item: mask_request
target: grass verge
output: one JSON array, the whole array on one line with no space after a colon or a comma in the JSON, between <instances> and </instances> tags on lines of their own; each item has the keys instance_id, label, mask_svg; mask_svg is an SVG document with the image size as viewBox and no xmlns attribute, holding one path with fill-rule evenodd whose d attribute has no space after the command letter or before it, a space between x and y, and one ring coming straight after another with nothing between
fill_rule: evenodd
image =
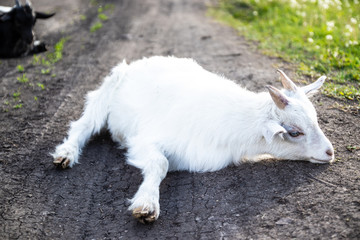
<instances>
[{"instance_id":1,"label":"grass verge","mask_svg":"<svg viewBox=\"0 0 360 240\"><path fill-rule=\"evenodd\" d=\"M217 7L210 9L211 15L235 28L249 40L257 41L263 52L269 55L278 57L297 64L299 73L314 76L327 75L329 79L325 85L322 93L336 98L347 99L360 102L360 15L360 4L358 0L351 1L327 0L271 0L267 1L257 0L220 0Z\"/></svg>"}]
</instances>

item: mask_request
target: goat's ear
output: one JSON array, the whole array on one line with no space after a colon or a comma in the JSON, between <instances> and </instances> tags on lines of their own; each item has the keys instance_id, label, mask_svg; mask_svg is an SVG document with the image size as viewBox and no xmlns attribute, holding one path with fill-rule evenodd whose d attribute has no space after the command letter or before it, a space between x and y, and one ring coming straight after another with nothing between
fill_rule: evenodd
<instances>
[{"instance_id":1,"label":"goat's ear","mask_svg":"<svg viewBox=\"0 0 360 240\"><path fill-rule=\"evenodd\" d=\"M308 85L301 88L303 92L307 95L311 95L315 93L316 93L316 92L323 84L325 82L326 76L321 76L318 80Z\"/></svg>"},{"instance_id":2,"label":"goat's ear","mask_svg":"<svg viewBox=\"0 0 360 240\"><path fill-rule=\"evenodd\" d=\"M271 144L275 136L278 135L282 136L283 133L286 133L286 129L282 127L279 123L276 122L271 120L272 121L267 122L263 128L262 131L262 133L265 139L268 144Z\"/></svg>"},{"instance_id":3,"label":"goat's ear","mask_svg":"<svg viewBox=\"0 0 360 240\"><path fill-rule=\"evenodd\" d=\"M272 86L268 85L266 86L274 102L279 109L284 109L289 103L289 101L287 97L278 89Z\"/></svg>"},{"instance_id":4,"label":"goat's ear","mask_svg":"<svg viewBox=\"0 0 360 240\"><path fill-rule=\"evenodd\" d=\"M295 92L297 90L297 86L295 84L282 70L278 69L277 71L280 73L281 79L282 84L285 89L291 91Z\"/></svg>"}]
</instances>

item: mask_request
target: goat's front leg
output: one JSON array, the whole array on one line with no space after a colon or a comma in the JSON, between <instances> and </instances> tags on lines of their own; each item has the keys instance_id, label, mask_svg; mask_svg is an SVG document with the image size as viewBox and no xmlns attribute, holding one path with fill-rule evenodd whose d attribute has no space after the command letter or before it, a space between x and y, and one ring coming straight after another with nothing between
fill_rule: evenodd
<instances>
[{"instance_id":1,"label":"goat's front leg","mask_svg":"<svg viewBox=\"0 0 360 240\"><path fill-rule=\"evenodd\" d=\"M160 151L155 148L151 147L152 148L147 147L137 151L134 149L129 149L129 157L128 162L132 165L141 169L144 179L137 192L131 200L131 205L128 209L132 211L133 216L138 219L142 223L147 223L154 222L158 218L160 213L159 196L159 187L161 182L164 178L168 170L168 161L164 155Z\"/></svg>"},{"instance_id":2,"label":"goat's front leg","mask_svg":"<svg viewBox=\"0 0 360 240\"><path fill-rule=\"evenodd\" d=\"M38 40L36 40L36 42L35 40L31 50L29 54L36 54L47 51L46 45L45 43Z\"/></svg>"}]
</instances>

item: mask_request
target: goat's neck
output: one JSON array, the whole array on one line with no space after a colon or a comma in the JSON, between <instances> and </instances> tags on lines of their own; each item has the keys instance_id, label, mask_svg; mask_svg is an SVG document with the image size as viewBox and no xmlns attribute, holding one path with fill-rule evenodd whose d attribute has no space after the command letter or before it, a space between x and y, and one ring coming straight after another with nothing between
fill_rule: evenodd
<instances>
[{"instance_id":1,"label":"goat's neck","mask_svg":"<svg viewBox=\"0 0 360 240\"><path fill-rule=\"evenodd\" d=\"M246 103L239 103L241 107L241 111L239 111L239 119L234 121L234 135L232 139L232 148L234 152L234 156L240 160L244 158L253 158L259 155L264 154L268 154L271 149L269 145L266 142L263 136L263 130L264 126L269 120L277 118L277 112L278 110L276 106L268 93L259 93L253 95L251 99L248 99Z\"/></svg>"}]
</instances>

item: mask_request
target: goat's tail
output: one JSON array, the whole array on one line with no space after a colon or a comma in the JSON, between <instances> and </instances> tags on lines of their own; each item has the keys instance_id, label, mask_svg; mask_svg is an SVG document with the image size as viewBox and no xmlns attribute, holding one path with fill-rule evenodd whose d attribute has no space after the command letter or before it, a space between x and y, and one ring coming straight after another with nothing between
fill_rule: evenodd
<instances>
[{"instance_id":1,"label":"goat's tail","mask_svg":"<svg viewBox=\"0 0 360 240\"><path fill-rule=\"evenodd\" d=\"M87 95L85 109L83 115L86 119L87 123L86 122L87 127L91 129L92 134L98 133L103 127L106 123L108 117L109 111L109 107L114 91L117 87L122 81L126 73L126 70L128 66L124 60L122 63L112 69L111 73L105 78L103 83L100 88L96 90L91 92Z\"/></svg>"},{"instance_id":2,"label":"goat's tail","mask_svg":"<svg viewBox=\"0 0 360 240\"><path fill-rule=\"evenodd\" d=\"M105 126L108 117L110 104L114 91L121 82L125 76L127 67L128 66L125 61L117 66L116 66L106 78L100 88L91 92L87 95L85 108L81 118L76 121L71 123L71 126L68 134L68 138L63 141L65 142L56 148L56 152L52 154L55 159L67 158L71 161L69 165L71 168L73 164L78 162L78 158L82 148L92 135L98 133ZM53 163L57 164L56 159Z\"/></svg>"}]
</instances>

